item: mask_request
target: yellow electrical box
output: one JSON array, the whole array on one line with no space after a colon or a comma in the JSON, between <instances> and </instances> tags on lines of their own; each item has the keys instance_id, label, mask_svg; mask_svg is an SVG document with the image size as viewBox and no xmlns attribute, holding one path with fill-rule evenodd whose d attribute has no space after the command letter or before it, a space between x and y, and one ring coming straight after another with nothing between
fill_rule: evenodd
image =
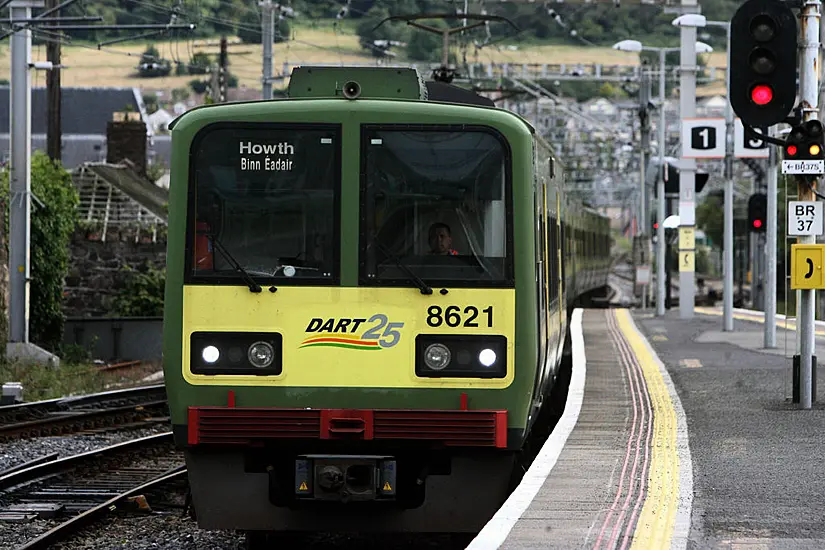
<instances>
[{"instance_id":1,"label":"yellow electrical box","mask_svg":"<svg viewBox=\"0 0 825 550\"><path fill-rule=\"evenodd\" d=\"M800 289L825 289L825 244L793 244L791 252L791 288L795 290Z\"/></svg>"}]
</instances>

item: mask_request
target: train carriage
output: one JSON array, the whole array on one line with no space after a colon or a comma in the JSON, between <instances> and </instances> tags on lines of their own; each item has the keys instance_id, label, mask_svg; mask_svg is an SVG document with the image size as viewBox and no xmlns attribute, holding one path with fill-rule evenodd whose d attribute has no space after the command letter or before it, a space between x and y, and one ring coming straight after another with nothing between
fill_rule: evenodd
<instances>
[{"instance_id":1,"label":"train carriage","mask_svg":"<svg viewBox=\"0 0 825 550\"><path fill-rule=\"evenodd\" d=\"M301 67L293 71L287 99L206 106L186 113L173 123L164 340L164 373L176 442L185 452L195 511L202 528L256 530L326 530L477 531L505 499L512 482L517 456L553 385L565 341L568 311L577 298L605 289L609 264L609 230L604 217L565 198L561 162L526 121L479 96L442 83L424 82L414 69Z\"/></svg>"}]
</instances>

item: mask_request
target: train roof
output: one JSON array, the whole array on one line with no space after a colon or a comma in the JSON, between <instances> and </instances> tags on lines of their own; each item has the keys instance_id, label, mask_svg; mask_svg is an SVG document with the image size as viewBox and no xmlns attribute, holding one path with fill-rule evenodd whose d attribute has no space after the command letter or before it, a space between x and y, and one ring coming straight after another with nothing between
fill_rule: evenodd
<instances>
[{"instance_id":1,"label":"train roof","mask_svg":"<svg viewBox=\"0 0 825 550\"><path fill-rule=\"evenodd\" d=\"M425 81L415 68L325 66L300 66L294 68L290 77L286 100L299 99L376 99L410 101L426 101L445 104L500 110L492 100L465 88L438 81ZM213 104L196 107L172 121L168 126L171 130L186 113L227 104ZM519 120L536 136L535 128L528 121L516 113L506 111ZM246 104L268 102L274 100L251 100L232 104Z\"/></svg>"}]
</instances>

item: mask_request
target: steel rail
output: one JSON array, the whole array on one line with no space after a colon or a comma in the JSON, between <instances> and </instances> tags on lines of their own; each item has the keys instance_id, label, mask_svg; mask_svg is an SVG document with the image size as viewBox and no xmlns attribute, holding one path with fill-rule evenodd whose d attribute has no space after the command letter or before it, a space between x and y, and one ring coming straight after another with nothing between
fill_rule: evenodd
<instances>
[{"instance_id":1,"label":"steel rail","mask_svg":"<svg viewBox=\"0 0 825 550\"><path fill-rule=\"evenodd\" d=\"M163 384L114 390L86 395L63 397L39 401L6 405L0 405L0 423L6 423L17 421L21 418L27 417L31 418L37 415L55 412L63 412L90 406L138 398L155 396L161 399L165 399L165 388Z\"/></svg>"},{"instance_id":2,"label":"steel rail","mask_svg":"<svg viewBox=\"0 0 825 550\"><path fill-rule=\"evenodd\" d=\"M60 524L30 541L18 547L18 550L27 550L46 549L51 545L69 538L69 536L108 513L113 506L140 492L152 489L168 482L177 480L186 476L187 472L185 465L181 465L158 477L125 491L114 497L89 509Z\"/></svg>"},{"instance_id":3,"label":"steel rail","mask_svg":"<svg viewBox=\"0 0 825 550\"><path fill-rule=\"evenodd\" d=\"M57 460L35 465L0 477L0 491L8 492L34 481L72 470L87 461L97 459L103 456L113 455L123 452L130 452L143 447L173 441L172 432L169 431L119 443L114 445L62 458Z\"/></svg>"},{"instance_id":4,"label":"steel rail","mask_svg":"<svg viewBox=\"0 0 825 550\"><path fill-rule=\"evenodd\" d=\"M89 422L97 422L103 419L109 419L117 424L119 419L125 417L131 417L142 414L146 410L163 408L167 402L162 399L149 402L95 410L71 410L59 415L9 424L0 425L0 442L27 437L49 435L61 435L69 432L93 429L100 426L89 426ZM77 429L72 429L72 426L83 426Z\"/></svg>"}]
</instances>

